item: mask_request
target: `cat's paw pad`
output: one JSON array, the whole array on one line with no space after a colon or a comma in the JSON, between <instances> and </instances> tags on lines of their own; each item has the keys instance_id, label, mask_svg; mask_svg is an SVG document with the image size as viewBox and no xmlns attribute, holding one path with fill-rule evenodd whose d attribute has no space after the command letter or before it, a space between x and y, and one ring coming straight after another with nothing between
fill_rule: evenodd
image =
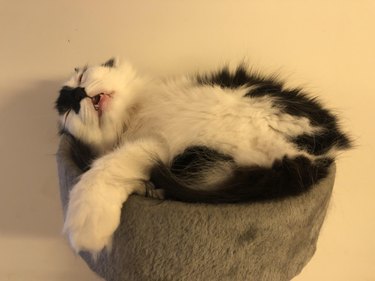
<instances>
[{"instance_id":1,"label":"cat's paw pad","mask_svg":"<svg viewBox=\"0 0 375 281\"><path fill-rule=\"evenodd\" d=\"M77 253L81 250L91 252L95 257L102 249L110 247L113 233L117 228L120 222L121 208L122 204L117 195L109 190L106 190L93 183L91 184L86 182L82 184L81 180L73 189L70 194L69 204L64 225L64 232L68 234L71 245Z\"/></svg>"}]
</instances>

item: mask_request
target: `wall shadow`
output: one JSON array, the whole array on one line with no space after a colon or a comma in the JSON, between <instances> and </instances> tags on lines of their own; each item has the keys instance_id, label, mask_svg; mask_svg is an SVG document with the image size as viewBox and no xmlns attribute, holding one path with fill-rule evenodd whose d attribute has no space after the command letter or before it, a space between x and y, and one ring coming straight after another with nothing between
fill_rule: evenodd
<instances>
[{"instance_id":1,"label":"wall shadow","mask_svg":"<svg viewBox=\"0 0 375 281\"><path fill-rule=\"evenodd\" d=\"M62 219L59 196L55 158L55 154L58 142L57 127L57 115L54 109L54 102L57 96L62 81L39 81L26 88L14 91L9 100L3 100L0 106L0 128L1 136L0 140L1 156L0 166L1 176L0 219L0 234L5 235L15 235L28 236L33 235L44 236L57 235L61 233Z\"/></svg>"}]
</instances>

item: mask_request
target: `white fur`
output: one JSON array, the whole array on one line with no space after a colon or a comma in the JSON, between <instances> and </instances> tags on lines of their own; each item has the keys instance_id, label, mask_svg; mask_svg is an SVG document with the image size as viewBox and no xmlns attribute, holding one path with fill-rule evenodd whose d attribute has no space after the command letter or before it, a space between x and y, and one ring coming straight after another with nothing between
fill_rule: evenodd
<instances>
[{"instance_id":1,"label":"white fur","mask_svg":"<svg viewBox=\"0 0 375 281\"><path fill-rule=\"evenodd\" d=\"M76 251L83 250L87 250L95 254L105 247L110 245L111 237L113 233L119 225L122 205L131 193L145 194L145 183L149 178L149 170L153 165L155 159L159 159L165 162L167 155L167 148L165 144L155 138L148 139L139 139L132 141L95 161L91 169L85 173L71 191L67 213L64 227L64 231L69 233L71 244Z\"/></svg>"},{"instance_id":2,"label":"white fur","mask_svg":"<svg viewBox=\"0 0 375 281\"><path fill-rule=\"evenodd\" d=\"M235 162L241 165L257 165L269 167L276 160L286 156L304 155L313 159L313 156L302 152L288 142L286 138L321 130L312 126L306 118L299 118L283 113L273 105L271 97L251 98L243 98L250 88L242 88L233 90L216 87L199 85L192 79L185 77L178 80L156 81L141 79L128 64L124 63L114 68L95 66L74 75L65 85L73 87L84 87L89 96L94 96L102 92L111 94L112 98L106 111L99 117L89 99L82 99L79 114L71 112L60 117L62 125L76 137L96 147L104 156L95 161L91 169L83 175L71 192L64 229L69 235L71 244L76 251L85 250L95 253L110 245L111 237L119 224L122 205L132 193L136 192L141 194L145 192L144 181L149 179L149 171L157 158L167 164L188 146L197 145L204 145L232 156ZM215 182L211 177L206 181Z\"/></svg>"}]
</instances>

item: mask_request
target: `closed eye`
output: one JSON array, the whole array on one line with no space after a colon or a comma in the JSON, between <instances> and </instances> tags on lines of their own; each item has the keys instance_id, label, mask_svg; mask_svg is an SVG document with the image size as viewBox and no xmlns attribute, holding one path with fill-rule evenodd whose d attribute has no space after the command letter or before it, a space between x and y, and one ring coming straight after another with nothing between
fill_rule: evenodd
<instances>
[{"instance_id":1,"label":"closed eye","mask_svg":"<svg viewBox=\"0 0 375 281\"><path fill-rule=\"evenodd\" d=\"M80 84L82 80L83 74L84 73L81 73L78 78L78 83Z\"/></svg>"},{"instance_id":2,"label":"closed eye","mask_svg":"<svg viewBox=\"0 0 375 281\"><path fill-rule=\"evenodd\" d=\"M89 67L85 66L82 71L83 72L79 75L78 79L78 83L80 84L82 80L84 74L87 70L87 68Z\"/></svg>"}]
</instances>

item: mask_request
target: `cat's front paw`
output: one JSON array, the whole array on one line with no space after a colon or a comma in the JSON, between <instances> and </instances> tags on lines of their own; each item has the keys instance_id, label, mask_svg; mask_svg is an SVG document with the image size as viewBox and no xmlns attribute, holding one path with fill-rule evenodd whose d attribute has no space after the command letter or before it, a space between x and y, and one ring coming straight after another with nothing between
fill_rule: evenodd
<instances>
[{"instance_id":1,"label":"cat's front paw","mask_svg":"<svg viewBox=\"0 0 375 281\"><path fill-rule=\"evenodd\" d=\"M123 201L121 191L113 187L109 187L96 176L90 175L90 171L83 175L81 179L72 190L70 194L69 202L64 225L64 232L68 234L71 245L77 253L82 250L87 251L95 255L105 248L111 246L112 235L120 223L121 209Z\"/></svg>"}]
</instances>

